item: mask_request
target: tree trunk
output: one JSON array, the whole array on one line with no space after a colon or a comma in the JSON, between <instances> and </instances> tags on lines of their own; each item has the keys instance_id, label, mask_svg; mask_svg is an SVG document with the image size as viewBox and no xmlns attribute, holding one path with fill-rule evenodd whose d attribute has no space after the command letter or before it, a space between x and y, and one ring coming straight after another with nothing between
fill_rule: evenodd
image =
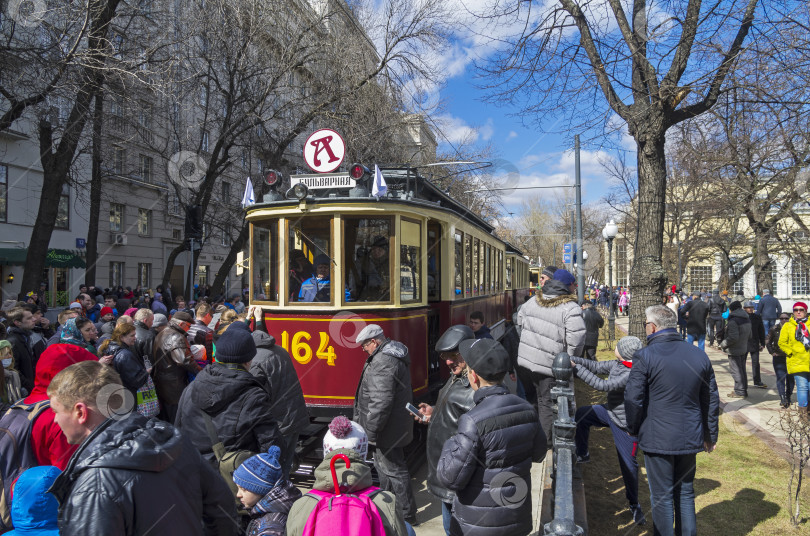
<instances>
[{"instance_id":1,"label":"tree trunk","mask_svg":"<svg viewBox=\"0 0 810 536\"><path fill-rule=\"evenodd\" d=\"M90 209L88 227L88 233L86 246L87 250L86 258L87 266L85 283L96 285L96 271L98 256L98 235L101 199L102 175L102 133L104 116L103 111L103 91L100 87L96 92L93 125L92 156L92 166L90 190Z\"/></svg>"},{"instance_id":2,"label":"tree trunk","mask_svg":"<svg viewBox=\"0 0 810 536\"><path fill-rule=\"evenodd\" d=\"M215 296L222 293L222 289L224 282L236 260L237 255L246 245L249 235L249 223L245 221L236 240L233 242L229 252L222 264L216 276L211 289L211 295ZM240 295L241 293L241 284L240 286Z\"/></svg>"},{"instance_id":3,"label":"tree trunk","mask_svg":"<svg viewBox=\"0 0 810 536\"><path fill-rule=\"evenodd\" d=\"M661 299L666 283L666 275L662 263L666 185L665 132L663 125L663 117L650 110L646 115L646 121L641 121L631 126L631 133L637 141L638 194L636 200L638 217L637 234L634 241L634 254L630 282L632 293L632 305L630 309L630 319L629 334L645 340L644 311L648 306L661 304ZM633 240L633 236L626 239Z\"/></svg>"},{"instance_id":4,"label":"tree trunk","mask_svg":"<svg viewBox=\"0 0 810 536\"><path fill-rule=\"evenodd\" d=\"M768 243L769 233L758 227L754 227L754 264L756 285L755 294L761 294L762 289L770 289L772 295L776 295L771 275L774 263L770 260Z\"/></svg>"}]
</instances>

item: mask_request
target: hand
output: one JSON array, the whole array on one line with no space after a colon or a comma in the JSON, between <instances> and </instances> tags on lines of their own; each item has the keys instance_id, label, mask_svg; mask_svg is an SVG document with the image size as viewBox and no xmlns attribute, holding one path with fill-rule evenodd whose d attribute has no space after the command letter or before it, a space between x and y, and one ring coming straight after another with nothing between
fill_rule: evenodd
<instances>
[{"instance_id":1,"label":"hand","mask_svg":"<svg viewBox=\"0 0 810 536\"><path fill-rule=\"evenodd\" d=\"M421 422L426 424L430 422L433 410L433 407L425 403L419 403L419 410L420 414L424 416L424 420L420 420L418 417L414 416L414 418L417 422Z\"/></svg>"},{"instance_id":2,"label":"hand","mask_svg":"<svg viewBox=\"0 0 810 536\"><path fill-rule=\"evenodd\" d=\"M571 359L571 364L572 368L576 368L577 364L572 360Z\"/></svg>"},{"instance_id":3,"label":"hand","mask_svg":"<svg viewBox=\"0 0 810 536\"><path fill-rule=\"evenodd\" d=\"M42 317L40 321L40 323L41 327L46 329L49 327L50 323L50 322L47 318L43 317Z\"/></svg>"},{"instance_id":4,"label":"hand","mask_svg":"<svg viewBox=\"0 0 810 536\"><path fill-rule=\"evenodd\" d=\"M514 372L510 372L509 375L510 379L514 382L517 382L517 378L515 373Z\"/></svg>"},{"instance_id":5,"label":"hand","mask_svg":"<svg viewBox=\"0 0 810 536\"><path fill-rule=\"evenodd\" d=\"M106 365L111 365L113 361L113 355L106 355L99 358L99 362Z\"/></svg>"},{"instance_id":6,"label":"hand","mask_svg":"<svg viewBox=\"0 0 810 536\"><path fill-rule=\"evenodd\" d=\"M716 447L716 443L712 443L707 441L704 441L704 448L707 453L710 453L714 451Z\"/></svg>"}]
</instances>

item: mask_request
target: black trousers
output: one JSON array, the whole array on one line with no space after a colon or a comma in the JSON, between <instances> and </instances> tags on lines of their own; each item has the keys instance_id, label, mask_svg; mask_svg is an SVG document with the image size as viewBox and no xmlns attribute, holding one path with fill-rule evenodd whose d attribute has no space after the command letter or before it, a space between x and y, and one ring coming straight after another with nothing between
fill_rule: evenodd
<instances>
[{"instance_id":1,"label":"black trousers","mask_svg":"<svg viewBox=\"0 0 810 536\"><path fill-rule=\"evenodd\" d=\"M748 385L746 365L747 354L735 356L729 355L730 372L734 380L734 392L739 395L747 396L747 389Z\"/></svg>"},{"instance_id":2,"label":"black trousers","mask_svg":"<svg viewBox=\"0 0 810 536\"><path fill-rule=\"evenodd\" d=\"M724 320L721 318L715 318L709 317L707 321L707 335L708 341L710 345L714 344L717 330L722 329Z\"/></svg>"},{"instance_id":3,"label":"black trousers","mask_svg":"<svg viewBox=\"0 0 810 536\"><path fill-rule=\"evenodd\" d=\"M402 447L388 448L378 448L374 451L374 462L379 476L381 489L392 492L396 497L403 518L410 519L416 515L417 507L410 483L410 477Z\"/></svg>"}]
</instances>

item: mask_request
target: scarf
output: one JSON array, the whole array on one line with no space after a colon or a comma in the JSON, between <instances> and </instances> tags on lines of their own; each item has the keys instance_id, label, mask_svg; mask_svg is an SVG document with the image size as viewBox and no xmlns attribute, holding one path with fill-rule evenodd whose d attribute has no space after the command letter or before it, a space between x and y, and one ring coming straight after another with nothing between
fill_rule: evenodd
<instances>
[{"instance_id":1,"label":"scarf","mask_svg":"<svg viewBox=\"0 0 810 536\"><path fill-rule=\"evenodd\" d=\"M63 325L60 337L60 342L65 343L70 343L84 346L85 342L81 333L76 325L76 318L71 318Z\"/></svg>"},{"instance_id":2,"label":"scarf","mask_svg":"<svg viewBox=\"0 0 810 536\"><path fill-rule=\"evenodd\" d=\"M796 330L795 335L796 340L802 343L806 350L810 350L810 334L806 325L806 319L801 321L797 320L797 326Z\"/></svg>"}]
</instances>

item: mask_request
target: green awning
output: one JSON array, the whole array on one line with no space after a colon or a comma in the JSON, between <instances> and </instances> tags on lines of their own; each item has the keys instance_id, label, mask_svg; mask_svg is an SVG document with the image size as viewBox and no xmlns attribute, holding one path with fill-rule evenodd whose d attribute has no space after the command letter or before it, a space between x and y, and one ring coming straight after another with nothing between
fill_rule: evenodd
<instances>
[{"instance_id":1,"label":"green awning","mask_svg":"<svg viewBox=\"0 0 810 536\"><path fill-rule=\"evenodd\" d=\"M76 250L53 249L49 249L45 261L46 267L75 268L86 268L86 261L80 256L80 252ZM0 248L0 265L15 265L24 266L28 252L28 248Z\"/></svg>"},{"instance_id":2,"label":"green awning","mask_svg":"<svg viewBox=\"0 0 810 536\"><path fill-rule=\"evenodd\" d=\"M49 249L46 258L45 263L48 267L71 268L86 268L86 262L79 256L75 250Z\"/></svg>"},{"instance_id":3,"label":"green awning","mask_svg":"<svg viewBox=\"0 0 810 536\"><path fill-rule=\"evenodd\" d=\"M27 248L0 248L0 265L24 265L27 255Z\"/></svg>"}]
</instances>

